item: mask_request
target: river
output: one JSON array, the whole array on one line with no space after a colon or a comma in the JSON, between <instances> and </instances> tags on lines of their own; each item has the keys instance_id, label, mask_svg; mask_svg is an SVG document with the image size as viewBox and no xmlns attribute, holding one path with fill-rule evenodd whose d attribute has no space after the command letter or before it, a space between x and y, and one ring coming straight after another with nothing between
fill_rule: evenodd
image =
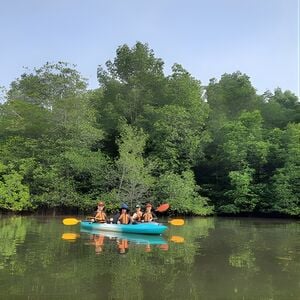
<instances>
[{"instance_id":1,"label":"river","mask_svg":"<svg viewBox=\"0 0 300 300\"><path fill-rule=\"evenodd\" d=\"M169 229L160 237L132 235L121 235L85 232L80 231L80 225L66 226L62 224L63 217L14 217L0 216L0 299L141 299L203 299L207 300L246 299L300 299L300 220L241 218L190 218L185 220L185 224L181 226L168 225Z\"/></svg>"}]
</instances>

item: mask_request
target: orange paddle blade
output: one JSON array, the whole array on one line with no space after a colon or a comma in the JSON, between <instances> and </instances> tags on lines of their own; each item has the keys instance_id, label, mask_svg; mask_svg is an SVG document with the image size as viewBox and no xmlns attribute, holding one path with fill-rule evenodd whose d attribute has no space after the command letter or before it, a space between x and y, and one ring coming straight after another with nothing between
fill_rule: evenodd
<instances>
[{"instance_id":1,"label":"orange paddle blade","mask_svg":"<svg viewBox=\"0 0 300 300\"><path fill-rule=\"evenodd\" d=\"M63 219L63 224L66 225L75 225L81 222L80 220L73 218L67 218Z\"/></svg>"},{"instance_id":2,"label":"orange paddle blade","mask_svg":"<svg viewBox=\"0 0 300 300\"><path fill-rule=\"evenodd\" d=\"M164 204L163 204L159 206L156 210L156 211L161 212L165 212L167 209L168 211L169 205L168 203Z\"/></svg>"},{"instance_id":3,"label":"orange paddle blade","mask_svg":"<svg viewBox=\"0 0 300 300\"><path fill-rule=\"evenodd\" d=\"M183 223L185 223L183 219L174 219L167 222L175 226L181 226L185 224Z\"/></svg>"}]
</instances>

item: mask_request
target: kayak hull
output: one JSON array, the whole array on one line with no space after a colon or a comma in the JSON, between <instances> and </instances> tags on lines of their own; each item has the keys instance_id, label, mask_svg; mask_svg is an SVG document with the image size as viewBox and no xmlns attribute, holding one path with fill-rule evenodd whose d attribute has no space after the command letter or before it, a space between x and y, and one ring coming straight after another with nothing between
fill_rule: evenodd
<instances>
[{"instance_id":1,"label":"kayak hull","mask_svg":"<svg viewBox=\"0 0 300 300\"><path fill-rule=\"evenodd\" d=\"M144 223L130 224L126 225L122 224L114 224L100 223L96 223L88 221L81 221L80 225L82 229L88 230L92 230L107 231L112 232L129 233L138 234L155 235L159 235L163 233L167 228L167 226L154 222Z\"/></svg>"}]
</instances>

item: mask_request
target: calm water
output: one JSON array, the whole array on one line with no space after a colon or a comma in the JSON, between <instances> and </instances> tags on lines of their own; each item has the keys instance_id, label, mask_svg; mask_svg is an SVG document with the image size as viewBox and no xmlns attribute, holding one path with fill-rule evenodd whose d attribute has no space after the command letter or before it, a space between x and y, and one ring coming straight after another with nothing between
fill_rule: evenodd
<instances>
[{"instance_id":1,"label":"calm water","mask_svg":"<svg viewBox=\"0 0 300 300\"><path fill-rule=\"evenodd\" d=\"M168 232L161 237L134 236L126 235L116 237L113 235L107 236L80 231L80 226L64 226L61 222L62 218L24 217L0 217L0 299L184 299L300 299L300 222L274 219L195 218L187 220L184 226L169 226Z\"/></svg>"}]
</instances>

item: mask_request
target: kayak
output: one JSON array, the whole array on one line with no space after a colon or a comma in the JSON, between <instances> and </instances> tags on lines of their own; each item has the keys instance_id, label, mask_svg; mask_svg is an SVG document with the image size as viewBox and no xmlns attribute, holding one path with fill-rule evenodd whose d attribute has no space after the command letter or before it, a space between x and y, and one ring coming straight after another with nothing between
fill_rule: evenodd
<instances>
[{"instance_id":1,"label":"kayak","mask_svg":"<svg viewBox=\"0 0 300 300\"><path fill-rule=\"evenodd\" d=\"M167 244L167 242L162 236L158 235L149 235L128 233L120 232L113 232L105 231L107 232L102 232L101 235L102 235L109 238L110 239L115 238L125 240L127 240L135 244L142 245L162 245ZM91 230L81 229L80 232L82 233L100 235L100 232L96 230Z\"/></svg>"},{"instance_id":2,"label":"kayak","mask_svg":"<svg viewBox=\"0 0 300 300\"><path fill-rule=\"evenodd\" d=\"M128 225L122 224L117 224L99 223L91 222L87 220L85 220L80 222L81 229L91 230L108 231L114 232L129 233L140 234L155 235L159 235L163 233L168 227L159 223L153 222L146 223L126 224Z\"/></svg>"}]
</instances>

